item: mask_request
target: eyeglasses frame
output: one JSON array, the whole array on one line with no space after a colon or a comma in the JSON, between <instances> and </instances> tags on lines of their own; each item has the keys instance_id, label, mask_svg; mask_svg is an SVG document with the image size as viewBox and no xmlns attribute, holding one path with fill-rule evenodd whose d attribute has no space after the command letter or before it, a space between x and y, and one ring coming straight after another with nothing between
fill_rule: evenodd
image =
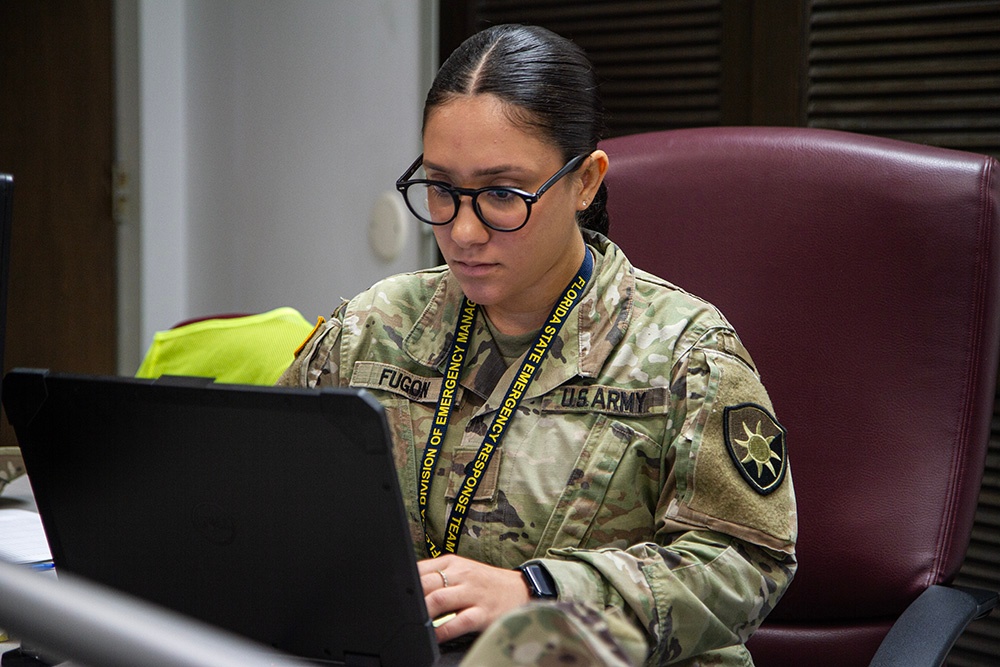
<instances>
[{"instance_id":1,"label":"eyeglasses frame","mask_svg":"<svg viewBox=\"0 0 1000 667\"><path fill-rule=\"evenodd\" d=\"M480 221L489 228L499 232L513 232L522 229L530 218L532 205L536 203L544 193L563 177L579 168L584 159L590 156L589 152L575 156L533 193L512 187L502 186L493 186L475 189L456 187L445 182L427 179L410 179L422 164L423 157L422 153L396 181L396 187L410 211L421 221L436 226L449 224L457 217L461 206L461 195L470 197L473 210ZM483 216L478 204L478 197L481 193L498 191L508 192L520 197L526 204L527 212L524 220L519 226L511 228L497 228L490 224ZM455 204L454 213L448 220L435 222L423 218L411 205L406 194L407 189L414 185L430 185L437 186L450 193Z\"/></svg>"}]
</instances>

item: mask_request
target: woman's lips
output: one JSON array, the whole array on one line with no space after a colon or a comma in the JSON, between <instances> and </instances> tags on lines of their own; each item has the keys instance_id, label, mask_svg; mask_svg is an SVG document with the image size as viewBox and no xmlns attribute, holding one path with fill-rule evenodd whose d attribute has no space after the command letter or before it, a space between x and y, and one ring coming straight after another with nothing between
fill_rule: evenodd
<instances>
[{"instance_id":1,"label":"woman's lips","mask_svg":"<svg viewBox=\"0 0 1000 667\"><path fill-rule=\"evenodd\" d=\"M483 276L495 269L498 265L494 263L471 261L454 260L453 263L454 268L461 273L473 277Z\"/></svg>"}]
</instances>

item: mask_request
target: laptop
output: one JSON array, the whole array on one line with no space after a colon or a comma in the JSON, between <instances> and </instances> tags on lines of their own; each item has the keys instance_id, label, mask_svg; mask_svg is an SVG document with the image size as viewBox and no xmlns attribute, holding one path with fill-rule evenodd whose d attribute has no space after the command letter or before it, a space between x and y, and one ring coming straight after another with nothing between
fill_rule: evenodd
<instances>
[{"instance_id":1,"label":"laptop","mask_svg":"<svg viewBox=\"0 0 1000 667\"><path fill-rule=\"evenodd\" d=\"M3 399L23 452L26 468L57 571L74 573L319 664L431 666L439 652L424 602L382 406L363 390L314 390L215 384L205 379L164 377L158 380L88 376L18 369L5 377Z\"/></svg>"}]
</instances>

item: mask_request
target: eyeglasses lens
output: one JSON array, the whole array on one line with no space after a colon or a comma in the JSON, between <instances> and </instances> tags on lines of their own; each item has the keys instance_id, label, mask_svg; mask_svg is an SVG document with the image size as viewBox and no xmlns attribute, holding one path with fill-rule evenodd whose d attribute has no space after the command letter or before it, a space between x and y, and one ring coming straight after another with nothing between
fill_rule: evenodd
<instances>
[{"instance_id":1,"label":"eyeglasses lens","mask_svg":"<svg viewBox=\"0 0 1000 667\"><path fill-rule=\"evenodd\" d=\"M474 206L481 220L497 230L520 228L528 216L528 205L522 197L507 190L481 190L475 197ZM459 200L454 193L445 188L431 184L416 183L409 186L406 192L407 201L412 210L424 221L433 224L445 224L455 217Z\"/></svg>"}]
</instances>

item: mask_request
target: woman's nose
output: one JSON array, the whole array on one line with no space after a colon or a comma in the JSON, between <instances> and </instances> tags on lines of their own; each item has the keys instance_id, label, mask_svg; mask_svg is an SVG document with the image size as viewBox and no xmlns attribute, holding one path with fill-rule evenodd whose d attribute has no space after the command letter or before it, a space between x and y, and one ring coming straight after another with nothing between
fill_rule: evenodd
<instances>
[{"instance_id":1,"label":"woman's nose","mask_svg":"<svg viewBox=\"0 0 1000 667\"><path fill-rule=\"evenodd\" d=\"M489 240L489 230L483 222L477 216L470 198L462 196L459 201L458 212L451 224L451 235L453 242L462 247L466 247L484 243Z\"/></svg>"}]
</instances>

